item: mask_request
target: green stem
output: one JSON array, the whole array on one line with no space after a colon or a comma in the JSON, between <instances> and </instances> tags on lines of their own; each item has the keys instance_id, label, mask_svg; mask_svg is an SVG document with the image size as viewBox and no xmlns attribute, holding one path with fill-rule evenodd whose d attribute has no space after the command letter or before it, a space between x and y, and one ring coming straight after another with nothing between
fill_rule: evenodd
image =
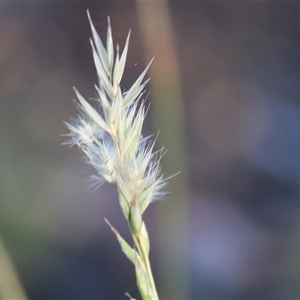
<instances>
[{"instance_id":1,"label":"green stem","mask_svg":"<svg viewBox=\"0 0 300 300\"><path fill-rule=\"evenodd\" d=\"M133 238L137 248L145 267L148 278L150 283L151 289L154 294L153 296L156 297L153 299L157 300L159 299L154 280L152 272L151 265L149 260L149 256L141 240L139 235L135 236L132 232Z\"/></svg>"}]
</instances>

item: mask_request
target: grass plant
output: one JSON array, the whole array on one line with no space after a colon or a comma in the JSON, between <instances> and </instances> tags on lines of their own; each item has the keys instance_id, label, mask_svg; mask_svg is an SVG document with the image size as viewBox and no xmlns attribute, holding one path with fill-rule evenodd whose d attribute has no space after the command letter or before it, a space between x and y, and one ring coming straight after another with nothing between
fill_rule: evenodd
<instances>
[{"instance_id":1,"label":"grass plant","mask_svg":"<svg viewBox=\"0 0 300 300\"><path fill-rule=\"evenodd\" d=\"M147 71L151 65L152 60L129 89L122 91L121 84L128 52L130 32L127 37L124 48L121 54L118 44L114 50L114 47L109 17L105 47L98 34L88 13L93 38L91 42L92 52L99 82L95 87L97 96L95 101L96 109L74 88L78 101L75 102L79 112L76 120L66 125L70 132L66 135L70 138L64 143L71 146L76 145L81 149L85 156L86 162L94 168L95 172L92 176L93 184L97 187L106 181L115 184L118 192L120 205L129 227L134 243L133 247L127 242L109 222L105 219L119 242L122 250L135 267L137 285L143 299L159 299L152 273L149 259L150 243L143 215L149 204L163 196L166 181L161 171L160 162L162 150L154 152L154 141L151 136L143 137L142 130L146 112L145 105L143 98L145 86L149 80L144 80Z\"/></svg>"}]
</instances>

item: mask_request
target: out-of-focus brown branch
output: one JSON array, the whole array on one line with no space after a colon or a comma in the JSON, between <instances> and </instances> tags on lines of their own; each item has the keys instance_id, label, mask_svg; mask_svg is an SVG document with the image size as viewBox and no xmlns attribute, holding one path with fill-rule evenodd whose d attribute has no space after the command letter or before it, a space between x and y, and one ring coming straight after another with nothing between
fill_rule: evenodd
<instances>
[{"instance_id":1,"label":"out-of-focus brown branch","mask_svg":"<svg viewBox=\"0 0 300 300\"><path fill-rule=\"evenodd\" d=\"M172 175L180 170L182 172L170 180L168 187L171 192L169 201L160 203L157 210L159 255L158 259L159 273L159 292L162 298L169 298L184 299L188 298L188 250L189 240L188 217L187 169L185 145L184 115L178 58L175 47L174 36L168 1L146 2L136 1L136 5L141 33L145 45L146 61L155 55L155 60L150 71L151 78L151 95L153 106L153 123L156 130L161 129L158 137L159 143L164 145L169 151L162 161L165 174Z\"/></svg>"}]
</instances>

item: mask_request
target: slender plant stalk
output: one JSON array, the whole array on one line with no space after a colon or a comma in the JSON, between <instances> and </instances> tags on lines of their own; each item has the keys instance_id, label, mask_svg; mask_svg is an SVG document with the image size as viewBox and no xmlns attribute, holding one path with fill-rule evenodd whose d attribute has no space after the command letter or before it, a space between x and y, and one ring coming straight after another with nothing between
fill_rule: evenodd
<instances>
[{"instance_id":1,"label":"slender plant stalk","mask_svg":"<svg viewBox=\"0 0 300 300\"><path fill-rule=\"evenodd\" d=\"M143 245L143 243L138 237L136 241L135 239L135 243L138 247L138 251L142 257L150 283L151 288L153 291L154 299L158 299L158 295L157 293L155 284L154 279L152 273L151 266L147 252Z\"/></svg>"},{"instance_id":2,"label":"slender plant stalk","mask_svg":"<svg viewBox=\"0 0 300 300\"><path fill-rule=\"evenodd\" d=\"M28 299L25 291L20 281L16 270L0 235L0 299L21 299L25 300Z\"/></svg>"},{"instance_id":3,"label":"slender plant stalk","mask_svg":"<svg viewBox=\"0 0 300 300\"><path fill-rule=\"evenodd\" d=\"M128 223L134 242L134 247L130 246L110 223L105 219L119 242L122 250L135 267L136 279L139 290L143 299L159 299L154 280L149 259L150 244L146 226L142 218L144 212L150 203L158 199L164 194L163 189L166 182L161 172L160 161L162 154L162 150L153 152L154 142L149 137L142 137L142 128L146 112L144 100L142 98L146 84L149 80L143 81L151 62L127 91L122 91L120 84L123 76L128 51L130 31L128 35L122 54L119 53L119 46L114 47L109 17L108 20L108 28L105 48L96 30L88 12L93 38L91 42L94 61L100 85L95 86L97 94L95 101L97 108L92 107L74 87L78 100L76 104L79 111L78 118L72 123L65 123L69 130L69 140L65 143L71 146L76 145L84 152L87 163L93 166L95 173L92 177L93 185L97 187L106 181L116 185L119 196L119 202L123 213Z\"/></svg>"}]
</instances>

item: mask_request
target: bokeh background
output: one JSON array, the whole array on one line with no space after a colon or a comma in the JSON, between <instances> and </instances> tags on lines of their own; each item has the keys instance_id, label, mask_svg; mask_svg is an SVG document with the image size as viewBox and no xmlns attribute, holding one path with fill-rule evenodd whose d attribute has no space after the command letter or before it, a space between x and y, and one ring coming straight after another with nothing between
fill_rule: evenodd
<instances>
[{"instance_id":1,"label":"bokeh background","mask_svg":"<svg viewBox=\"0 0 300 300\"><path fill-rule=\"evenodd\" d=\"M137 1L47 1L21 2L9 1L0 3L0 229L1 243L14 267L29 299L125 299L125 291L138 298L133 267L121 252L115 238L103 220L104 216L129 240L127 226L120 211L114 187L106 184L94 192L87 190L86 180L92 171L83 161L79 149L60 146L67 131L63 123L75 115L73 85L87 98L93 97L96 78L89 41L91 35L86 13L88 8L100 36L105 37L107 26L107 15L111 17L114 39L123 48L129 28L132 34L123 86L128 88L152 56L156 57L150 72L152 79L148 89L152 91L147 99L151 104L145 126L145 133L160 131L157 143L169 149L163 161L167 177L181 170L180 174L170 180L169 193L165 200L152 204L144 215L152 241L151 258L160 293L164 299L300 299L300 208L299 204L300 152L300 4L296 2L192 1L149 2ZM10 277L5 268L3 256L0 260L0 277L2 281ZM16 298L13 290L9 298Z\"/></svg>"}]
</instances>

